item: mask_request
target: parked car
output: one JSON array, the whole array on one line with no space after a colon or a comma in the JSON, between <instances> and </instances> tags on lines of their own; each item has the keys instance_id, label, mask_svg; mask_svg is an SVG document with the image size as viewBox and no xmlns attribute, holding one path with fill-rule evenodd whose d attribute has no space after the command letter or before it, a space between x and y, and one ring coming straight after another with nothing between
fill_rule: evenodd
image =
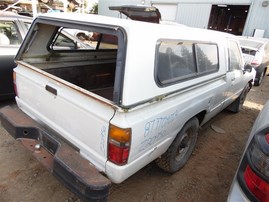
<instances>
[{"instance_id":1,"label":"parked car","mask_svg":"<svg viewBox=\"0 0 269 202\"><path fill-rule=\"evenodd\" d=\"M251 131L240 163L232 184L228 198L228 202L254 201L267 202L269 201L269 118L269 100L259 114L255 122Z\"/></svg>"},{"instance_id":2,"label":"parked car","mask_svg":"<svg viewBox=\"0 0 269 202\"><path fill-rule=\"evenodd\" d=\"M23 16L10 12L0 12L0 100L11 98L15 96L13 84L13 77L12 79L13 70L16 65L14 61L14 58L32 22L32 18Z\"/></svg>"},{"instance_id":3,"label":"parked car","mask_svg":"<svg viewBox=\"0 0 269 202\"><path fill-rule=\"evenodd\" d=\"M245 37L239 36L241 37L238 37L243 54L246 63L248 63L252 65L256 70L256 77L254 83L254 85L258 86L260 85L265 74L266 74L267 68L269 64L269 39L263 38Z\"/></svg>"},{"instance_id":4,"label":"parked car","mask_svg":"<svg viewBox=\"0 0 269 202\"><path fill-rule=\"evenodd\" d=\"M170 173L178 172L187 162L195 147L199 128L226 107L234 112L239 112L253 81L250 65L244 66L243 58L237 38L230 34L175 25L167 25L93 15L79 14L51 13L38 16L31 27L16 57L17 66L14 70L14 83L17 93L15 106L8 106L0 110L2 126L15 138L21 141L59 180L85 200L105 200L108 196L110 183L120 183L154 160L160 168ZM81 29L95 34L94 41L90 41L92 46L83 50L55 47L61 32L66 29ZM141 37L141 30L147 33Z\"/></svg>"}]
</instances>

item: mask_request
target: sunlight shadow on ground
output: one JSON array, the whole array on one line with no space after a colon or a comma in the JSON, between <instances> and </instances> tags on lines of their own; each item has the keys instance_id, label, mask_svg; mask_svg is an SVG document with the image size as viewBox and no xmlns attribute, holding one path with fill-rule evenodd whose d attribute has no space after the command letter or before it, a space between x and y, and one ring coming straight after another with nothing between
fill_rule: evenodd
<instances>
[{"instance_id":1,"label":"sunlight shadow on ground","mask_svg":"<svg viewBox=\"0 0 269 202\"><path fill-rule=\"evenodd\" d=\"M250 108L251 109L255 109L260 111L263 107L265 105L261 104L258 104L258 103L246 100L244 103L244 107Z\"/></svg>"}]
</instances>

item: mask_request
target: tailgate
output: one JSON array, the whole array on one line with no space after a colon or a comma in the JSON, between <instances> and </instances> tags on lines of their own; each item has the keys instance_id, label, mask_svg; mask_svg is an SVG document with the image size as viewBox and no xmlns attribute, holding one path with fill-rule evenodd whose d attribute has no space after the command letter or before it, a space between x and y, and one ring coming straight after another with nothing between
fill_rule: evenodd
<instances>
[{"instance_id":1,"label":"tailgate","mask_svg":"<svg viewBox=\"0 0 269 202\"><path fill-rule=\"evenodd\" d=\"M107 158L107 135L109 123L114 114L114 109L112 103L100 97L74 85L31 66L27 67L21 64L15 69L16 79L17 95L16 100L19 107L27 114L43 125L51 128L72 144L79 148L82 155L93 163L99 170L104 171Z\"/></svg>"}]
</instances>

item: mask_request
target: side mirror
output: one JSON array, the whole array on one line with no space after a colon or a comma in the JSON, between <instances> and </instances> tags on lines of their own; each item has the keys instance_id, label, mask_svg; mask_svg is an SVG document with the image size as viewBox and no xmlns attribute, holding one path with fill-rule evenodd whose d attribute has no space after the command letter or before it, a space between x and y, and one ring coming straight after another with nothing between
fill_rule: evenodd
<instances>
[{"instance_id":1,"label":"side mirror","mask_svg":"<svg viewBox=\"0 0 269 202\"><path fill-rule=\"evenodd\" d=\"M244 67L244 71L251 72L253 67L249 64L246 64Z\"/></svg>"}]
</instances>

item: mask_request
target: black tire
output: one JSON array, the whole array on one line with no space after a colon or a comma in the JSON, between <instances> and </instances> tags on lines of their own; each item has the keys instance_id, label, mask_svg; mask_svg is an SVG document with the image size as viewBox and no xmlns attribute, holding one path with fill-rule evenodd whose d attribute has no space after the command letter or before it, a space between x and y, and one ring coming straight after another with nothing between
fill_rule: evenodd
<instances>
[{"instance_id":1,"label":"black tire","mask_svg":"<svg viewBox=\"0 0 269 202\"><path fill-rule=\"evenodd\" d=\"M197 139L198 131L199 127L199 123L198 119L195 117L188 121L177 135L175 139L170 146L166 152L159 158L155 161L158 166L162 169L170 173L174 173L181 169L184 166L194 150Z\"/></svg>"},{"instance_id":2,"label":"black tire","mask_svg":"<svg viewBox=\"0 0 269 202\"><path fill-rule=\"evenodd\" d=\"M249 83L244 89L240 95L227 109L232 112L236 113L240 112L242 108L245 101L247 95L251 87L250 88Z\"/></svg>"},{"instance_id":3,"label":"black tire","mask_svg":"<svg viewBox=\"0 0 269 202\"><path fill-rule=\"evenodd\" d=\"M264 70L263 73L262 71L257 81L254 82L255 87L256 86L260 86L262 81L265 74Z\"/></svg>"}]
</instances>

